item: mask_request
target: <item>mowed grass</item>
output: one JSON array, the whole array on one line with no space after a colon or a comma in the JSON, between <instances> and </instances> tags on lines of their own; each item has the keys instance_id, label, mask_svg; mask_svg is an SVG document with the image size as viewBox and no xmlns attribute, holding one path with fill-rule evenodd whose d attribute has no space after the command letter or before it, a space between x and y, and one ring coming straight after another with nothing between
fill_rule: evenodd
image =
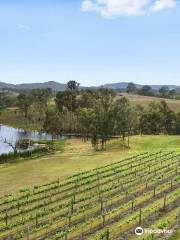
<instances>
[{"instance_id":1,"label":"mowed grass","mask_svg":"<svg viewBox=\"0 0 180 240\"><path fill-rule=\"evenodd\" d=\"M142 151L151 151L166 150L170 151L173 150L180 151L180 136L166 136L134 136L130 138L130 149L125 149L122 147L121 140L111 140L107 145L107 150L102 152L95 152L91 146L90 142L84 142L80 139L69 139L65 141L65 143L60 142L60 148L53 154L41 157L34 159L29 159L25 161L17 161L17 162L5 165L0 165L0 196L4 195L5 193L16 192L22 187L45 183L54 179L60 178L62 180L75 173L82 171L91 169L112 163L120 160L125 157L135 154ZM64 144L63 151L62 148L63 143Z\"/></svg>"}]
</instances>

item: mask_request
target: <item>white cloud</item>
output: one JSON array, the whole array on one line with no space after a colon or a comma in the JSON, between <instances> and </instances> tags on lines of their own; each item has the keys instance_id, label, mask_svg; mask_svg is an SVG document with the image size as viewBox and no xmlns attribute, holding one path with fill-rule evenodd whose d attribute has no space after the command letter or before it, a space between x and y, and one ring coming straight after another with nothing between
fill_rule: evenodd
<instances>
[{"instance_id":1,"label":"white cloud","mask_svg":"<svg viewBox=\"0 0 180 240\"><path fill-rule=\"evenodd\" d=\"M82 2L82 6L81 7L82 11L86 12L91 11L99 11L100 9L98 5L93 3L91 0L86 0Z\"/></svg>"},{"instance_id":2,"label":"white cloud","mask_svg":"<svg viewBox=\"0 0 180 240\"><path fill-rule=\"evenodd\" d=\"M154 4L154 5L151 6L150 10L155 11L160 11L165 9L174 7L175 6L177 2L174 0L156 0Z\"/></svg>"},{"instance_id":3,"label":"white cloud","mask_svg":"<svg viewBox=\"0 0 180 240\"><path fill-rule=\"evenodd\" d=\"M165 9L174 7L177 3L176 0L82 0L81 10L85 12L94 11L98 12L102 15L108 17L124 15L142 15L147 14L151 11L160 11Z\"/></svg>"},{"instance_id":4,"label":"white cloud","mask_svg":"<svg viewBox=\"0 0 180 240\"><path fill-rule=\"evenodd\" d=\"M21 30L30 30L30 27L27 25L22 24L18 24L17 28Z\"/></svg>"}]
</instances>

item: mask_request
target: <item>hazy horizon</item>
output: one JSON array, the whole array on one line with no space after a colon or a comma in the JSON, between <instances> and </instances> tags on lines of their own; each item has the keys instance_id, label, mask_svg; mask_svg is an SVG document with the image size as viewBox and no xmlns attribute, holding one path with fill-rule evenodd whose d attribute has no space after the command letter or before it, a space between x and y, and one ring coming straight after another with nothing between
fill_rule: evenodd
<instances>
[{"instance_id":1,"label":"hazy horizon","mask_svg":"<svg viewBox=\"0 0 180 240\"><path fill-rule=\"evenodd\" d=\"M32 84L41 83L50 82L54 82L62 84L66 84L68 81L69 80L65 81L58 81L50 80L48 81L35 81L29 82L31 81L25 82L27 81L23 82L15 83L9 82L7 81L3 83L12 84ZM113 81L101 83L97 84L99 83L92 85L94 84L90 84L86 85L78 81L76 82L80 83L80 86L88 87L95 86L95 87L97 86L109 84L127 83L131 82L129 81L125 81L111 82ZM146 83L148 84L142 83L142 84L138 82L133 82L133 83L141 85L164 85L164 86L168 85L171 86L169 85L173 86L171 85L178 86L179 88L180 84L156 84ZM75 79L70 79L73 80L77 80Z\"/></svg>"},{"instance_id":2,"label":"hazy horizon","mask_svg":"<svg viewBox=\"0 0 180 240\"><path fill-rule=\"evenodd\" d=\"M179 66L180 58L180 30L179 26L180 18L180 7L179 0L151 0L123 1L105 0L101 1L93 0L64 0L60 1L56 0L34 1L10 0L6 0L0 2L0 31L1 35L0 42L0 81L14 84L23 83L54 81L64 83L72 79L78 81L81 85L90 86L95 86L108 83L127 82L134 82L139 84L156 85L179 85L180 81L180 70Z\"/></svg>"}]
</instances>

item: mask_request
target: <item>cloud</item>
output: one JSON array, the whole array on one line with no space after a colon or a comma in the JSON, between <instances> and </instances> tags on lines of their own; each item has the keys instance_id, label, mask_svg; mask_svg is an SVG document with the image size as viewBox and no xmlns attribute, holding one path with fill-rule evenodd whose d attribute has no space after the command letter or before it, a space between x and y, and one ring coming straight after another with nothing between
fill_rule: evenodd
<instances>
[{"instance_id":1,"label":"cloud","mask_svg":"<svg viewBox=\"0 0 180 240\"><path fill-rule=\"evenodd\" d=\"M27 25L22 24L18 24L17 28L21 30L30 30L30 27Z\"/></svg>"},{"instance_id":2,"label":"cloud","mask_svg":"<svg viewBox=\"0 0 180 240\"><path fill-rule=\"evenodd\" d=\"M174 7L178 1L174 0L83 0L82 2L81 9L82 11L87 12L93 11L98 12L102 15L106 17L120 16L123 15L130 15L134 16L139 15L144 15L150 13L148 12L156 11L160 11L165 9Z\"/></svg>"},{"instance_id":3,"label":"cloud","mask_svg":"<svg viewBox=\"0 0 180 240\"><path fill-rule=\"evenodd\" d=\"M156 0L154 4L154 5L151 6L150 10L155 11L160 11L168 8L172 8L178 3L174 0Z\"/></svg>"},{"instance_id":4,"label":"cloud","mask_svg":"<svg viewBox=\"0 0 180 240\"><path fill-rule=\"evenodd\" d=\"M82 2L82 6L81 7L82 11L86 12L91 11L99 11L100 9L100 7L96 4L95 4L90 0L86 0Z\"/></svg>"}]
</instances>

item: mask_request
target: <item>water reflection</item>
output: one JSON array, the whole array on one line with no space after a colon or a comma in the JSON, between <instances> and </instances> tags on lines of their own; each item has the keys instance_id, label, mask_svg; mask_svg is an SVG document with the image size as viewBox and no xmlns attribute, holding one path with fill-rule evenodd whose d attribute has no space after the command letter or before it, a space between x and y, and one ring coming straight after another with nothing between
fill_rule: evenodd
<instances>
[{"instance_id":1,"label":"water reflection","mask_svg":"<svg viewBox=\"0 0 180 240\"><path fill-rule=\"evenodd\" d=\"M12 149L8 144L4 143L3 139L6 139L8 143L9 142L10 142L14 144L19 140L25 139L38 140L50 140L52 139L52 135L47 133L43 133L35 131L29 132L31 131L24 131L24 130L11 127L3 125L0 125L0 154L5 153L11 152L12 150ZM55 137L57 138L61 138L60 135L59 137Z\"/></svg>"}]
</instances>

